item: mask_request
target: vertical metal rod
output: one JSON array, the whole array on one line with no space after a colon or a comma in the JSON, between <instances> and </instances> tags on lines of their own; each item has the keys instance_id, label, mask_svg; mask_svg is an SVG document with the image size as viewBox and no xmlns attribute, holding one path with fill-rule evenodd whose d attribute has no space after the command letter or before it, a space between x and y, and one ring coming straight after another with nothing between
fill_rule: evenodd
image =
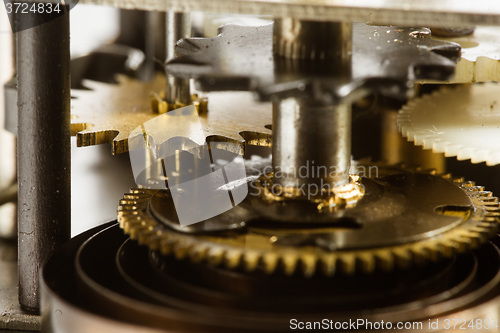
<instances>
[{"instance_id":1,"label":"vertical metal rod","mask_svg":"<svg viewBox=\"0 0 500 333\"><path fill-rule=\"evenodd\" d=\"M28 310L39 311L39 270L49 256L64 242L70 238L70 92L69 9L65 7L65 14L42 24L17 33L17 64L19 97L18 102L18 177L19 195L18 199L19 299L21 306ZM41 17L35 13L31 15L18 15L17 20L28 20L33 26L48 15Z\"/></svg>"},{"instance_id":2,"label":"vertical metal rod","mask_svg":"<svg viewBox=\"0 0 500 333\"><path fill-rule=\"evenodd\" d=\"M273 167L275 171L274 182L287 187L299 187L305 184L315 184L321 187L338 187L349 183L349 172L351 152L351 106L343 104L339 105L326 105L311 96L311 100L291 98L275 101L273 105ZM351 75L352 29L351 23L306 21L290 18L276 19L274 24L273 49L275 54L282 57L304 65L308 63L322 64L338 73L339 80L347 78Z\"/></svg>"},{"instance_id":3,"label":"vertical metal rod","mask_svg":"<svg viewBox=\"0 0 500 333\"><path fill-rule=\"evenodd\" d=\"M273 103L273 168L275 172L274 182L287 187L299 187L305 184L315 184L321 187L329 186L329 188L345 185L349 182L349 173L351 150L351 105L327 106L310 105L305 101L301 101L294 98L290 98Z\"/></svg>"},{"instance_id":4,"label":"vertical metal rod","mask_svg":"<svg viewBox=\"0 0 500 333\"><path fill-rule=\"evenodd\" d=\"M174 57L175 57L175 46L178 40L182 38L186 38L191 36L191 22L189 13L166 12L166 59L167 61ZM191 103L190 83L190 79L179 79L167 74L167 78L166 97L167 103L172 104L181 103L186 105Z\"/></svg>"}]
</instances>

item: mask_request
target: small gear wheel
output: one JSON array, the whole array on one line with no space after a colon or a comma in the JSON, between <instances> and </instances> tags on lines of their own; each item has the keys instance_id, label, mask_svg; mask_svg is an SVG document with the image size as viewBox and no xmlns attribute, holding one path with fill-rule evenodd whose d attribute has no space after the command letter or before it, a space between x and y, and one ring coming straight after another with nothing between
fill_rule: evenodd
<instances>
[{"instance_id":1,"label":"small gear wheel","mask_svg":"<svg viewBox=\"0 0 500 333\"><path fill-rule=\"evenodd\" d=\"M332 276L339 272L344 274L371 273L380 270L391 270L443 259L476 248L490 239L496 233L500 212L498 199L482 187L448 175L437 176L429 173L398 171L393 168L381 168L379 177L363 178L366 194L355 207L334 212L335 221L329 224L304 223L300 225L267 220L256 211L245 220L245 214L235 214L231 210L216 217L187 227L180 227L176 219L175 208L169 190L134 189L121 200L118 209L118 220L123 230L133 239L164 255L174 255L179 259L187 258L194 262L203 262L233 270L258 271L270 274L278 272L290 275L301 273L306 276L317 274ZM230 220L226 228L218 226L216 222ZM288 210L282 203L274 203L279 209Z\"/></svg>"}]
</instances>

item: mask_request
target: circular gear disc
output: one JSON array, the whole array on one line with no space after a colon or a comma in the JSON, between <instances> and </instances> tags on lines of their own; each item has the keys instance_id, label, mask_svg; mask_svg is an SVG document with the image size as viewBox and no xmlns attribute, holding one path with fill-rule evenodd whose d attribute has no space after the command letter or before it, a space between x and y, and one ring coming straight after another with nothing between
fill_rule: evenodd
<instances>
[{"instance_id":1,"label":"circular gear disc","mask_svg":"<svg viewBox=\"0 0 500 333\"><path fill-rule=\"evenodd\" d=\"M165 255L174 255L179 259L188 258L194 262L205 262L211 265L234 269L272 273L279 271L289 276L298 272L308 276L320 273L331 276L337 273L352 274L359 272L370 273L380 270L390 270L451 257L455 254L475 248L487 241L496 232L500 211L497 198L483 188L472 183L446 176L427 176L447 182L451 188L437 195L446 198L448 193L456 198L456 192L462 193L470 205L464 209L463 203L440 210L443 206L433 208L434 215L444 215L445 223L427 230L420 230L402 242L397 233L388 236L395 241L386 243L383 236L379 246L370 240L363 246L362 238L367 236L366 231L363 237L351 238L360 242L351 246L332 248L325 244L337 233L347 235L346 230L353 227L345 224L313 226L309 225L294 229L275 223L253 223L249 220L245 228L241 229L211 232L183 232L177 228L171 228L154 216L154 200L163 200L168 205L169 195L168 190L134 189L121 200L118 210L118 220L125 232L140 243ZM412 222L413 212L398 209L390 216L383 216L391 227L384 229L389 231L394 226L393 222L398 220L406 226L398 228L403 232L411 232L418 229L418 224L425 224L431 213L425 216L416 214ZM406 196L415 186L404 185L405 190L399 193L397 188L387 187L387 192L396 193L399 200L390 199L386 206L399 208L397 202L406 202L414 200L426 201L425 192L419 199L411 195ZM366 198L371 195L368 193L357 205L362 207ZM373 180L383 184L385 177ZM347 230L355 235L357 230ZM378 207L384 207L383 200Z\"/></svg>"},{"instance_id":2,"label":"circular gear disc","mask_svg":"<svg viewBox=\"0 0 500 333\"><path fill-rule=\"evenodd\" d=\"M461 59L457 64L455 68L455 77L447 82L454 83L466 83L477 82L500 81L500 28L493 26L477 26L472 34L466 36L454 37L432 37L434 39L457 43L461 45L462 49Z\"/></svg>"},{"instance_id":3,"label":"circular gear disc","mask_svg":"<svg viewBox=\"0 0 500 333\"><path fill-rule=\"evenodd\" d=\"M401 134L417 145L422 145L424 149L431 149L436 153L443 153L448 157L456 156L460 160L470 159L472 163L486 162L489 167L500 163L500 85L493 83L488 84L453 87L446 87L438 91L409 102L398 114L397 123Z\"/></svg>"}]
</instances>

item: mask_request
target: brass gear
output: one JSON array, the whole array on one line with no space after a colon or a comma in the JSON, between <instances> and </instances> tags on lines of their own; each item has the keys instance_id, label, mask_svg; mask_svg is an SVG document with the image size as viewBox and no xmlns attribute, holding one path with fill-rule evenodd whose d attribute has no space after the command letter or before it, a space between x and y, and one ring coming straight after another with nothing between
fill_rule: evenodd
<instances>
[{"instance_id":1,"label":"brass gear","mask_svg":"<svg viewBox=\"0 0 500 333\"><path fill-rule=\"evenodd\" d=\"M87 80L82 83L88 90L73 90L71 131L77 138L77 147L89 146L107 143L112 143L112 155L128 152L128 138L135 128L173 107L165 104L159 95L165 89L166 83L165 75L157 74L150 82L144 82L121 75L116 76L117 84L110 84ZM201 124L208 142L213 141L234 143L244 151L245 145L271 146L271 132L268 128L272 121L272 108L270 103L256 102L252 94L247 92L229 93L218 92L205 94L208 105L208 111L199 114ZM245 109L239 106L245 104Z\"/></svg>"},{"instance_id":2,"label":"brass gear","mask_svg":"<svg viewBox=\"0 0 500 333\"><path fill-rule=\"evenodd\" d=\"M290 231L283 228L274 230L270 233L259 227L251 227L247 233L211 234L198 233L186 234L167 227L158 221L149 211L150 199L156 195L168 195L168 190L132 189L120 202L118 209L118 220L122 229L133 239L164 255L174 255L179 259L189 258L192 262L205 262L211 265L224 267L228 269L243 269L247 271L262 271L269 274L280 271L289 276L299 271L306 276L311 276L319 272L331 277L339 271L345 274L364 273L371 273L377 270L392 270L398 268L406 268L416 264L448 258L475 248L489 240L497 230L500 213L498 199L482 187L465 181L461 178L453 178L448 174L441 177L462 189L472 203L472 209L461 223L441 231L437 234L412 242L389 246L370 247L348 250L329 250L317 245L274 244L278 238ZM387 174L396 173L395 169L389 168L383 171ZM303 233L311 232L311 228L296 231Z\"/></svg>"}]
</instances>

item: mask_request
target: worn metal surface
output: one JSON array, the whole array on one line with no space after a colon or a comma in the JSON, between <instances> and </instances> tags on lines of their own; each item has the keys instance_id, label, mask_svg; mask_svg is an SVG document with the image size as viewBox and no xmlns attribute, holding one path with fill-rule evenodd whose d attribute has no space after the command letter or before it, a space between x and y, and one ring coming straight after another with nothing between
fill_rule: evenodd
<instances>
[{"instance_id":1,"label":"worn metal surface","mask_svg":"<svg viewBox=\"0 0 500 333\"><path fill-rule=\"evenodd\" d=\"M69 14L67 13L44 24L17 33L17 41L18 105L18 175L19 195L18 204L19 226L18 234L19 250L19 302L24 308L34 311L39 310L39 269L56 248L70 238L70 85L69 68L70 64L69 43ZM32 23L39 19L39 15L19 15L18 20L28 20Z\"/></svg>"},{"instance_id":2,"label":"worn metal surface","mask_svg":"<svg viewBox=\"0 0 500 333\"><path fill-rule=\"evenodd\" d=\"M460 59L460 48L458 44L443 42L430 39L430 30L421 28L408 28L373 26L362 24L353 24L352 59L351 67L346 70L332 61L326 60L307 63L273 56L272 44L273 36L273 25L257 27L223 26L219 35L214 38L195 38L187 39L178 44L178 57L168 62L166 66L167 71L176 76L185 78L192 77L196 79L197 86L201 91L228 90L256 90L264 100L272 96L313 98L326 104L350 102L372 92L403 99L413 92L411 83L417 79L437 79L444 80L453 76L455 63Z\"/></svg>"},{"instance_id":3,"label":"worn metal surface","mask_svg":"<svg viewBox=\"0 0 500 333\"><path fill-rule=\"evenodd\" d=\"M151 108L151 96L165 89L165 76L157 75L151 82L143 82L122 76L117 76L118 84L106 84L85 80L84 85L93 90L74 90L72 94L78 98L73 100L72 118L72 131L77 137L77 146L86 146L107 143L112 143L112 149L113 155L128 152L128 138L132 131L143 123L159 115ZM270 103L262 103L256 102L250 93L212 93L207 95L209 102L209 112L199 116L208 141L224 141L236 143L236 148L244 148L245 144L271 146L271 131L264 126L272 124L272 108Z\"/></svg>"},{"instance_id":4,"label":"worn metal surface","mask_svg":"<svg viewBox=\"0 0 500 333\"><path fill-rule=\"evenodd\" d=\"M164 11L168 10L180 12L199 11L240 14L265 14L277 17L293 17L302 19L340 21L363 22L378 24L411 25L419 25L424 26L435 25L438 21L440 26L491 25L500 25L500 2L488 0L469 1L439 0L435 1L423 0L404 1L398 0L316 0L312 1L304 0L242 0L238 1L230 0L207 1L201 0L79 0L79 4L96 4L107 5L127 9L135 9ZM77 0L70 0L65 3L73 3ZM48 0L54 2L57 0Z\"/></svg>"}]
</instances>

